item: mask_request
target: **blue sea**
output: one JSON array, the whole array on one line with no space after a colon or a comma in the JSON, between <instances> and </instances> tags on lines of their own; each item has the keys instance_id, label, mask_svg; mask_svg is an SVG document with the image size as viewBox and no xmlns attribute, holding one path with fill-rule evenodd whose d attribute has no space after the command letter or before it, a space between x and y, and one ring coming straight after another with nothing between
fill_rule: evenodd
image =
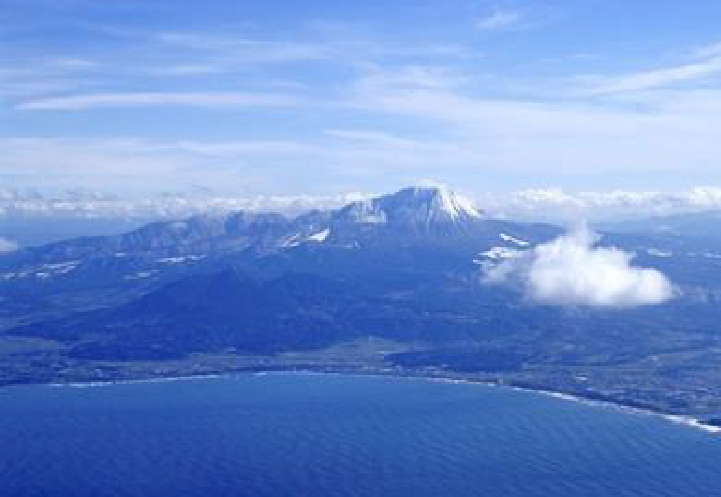
<instances>
[{"instance_id":1,"label":"blue sea","mask_svg":"<svg viewBox=\"0 0 721 497\"><path fill-rule=\"evenodd\" d=\"M530 497L721 496L721 436L651 415L635 414L611 407L591 406L538 394L482 385L441 383L417 379L315 375L272 374L159 382L142 382L89 387L24 386L0 389L0 496L242 497L392 496L397 497Z\"/></svg>"}]
</instances>

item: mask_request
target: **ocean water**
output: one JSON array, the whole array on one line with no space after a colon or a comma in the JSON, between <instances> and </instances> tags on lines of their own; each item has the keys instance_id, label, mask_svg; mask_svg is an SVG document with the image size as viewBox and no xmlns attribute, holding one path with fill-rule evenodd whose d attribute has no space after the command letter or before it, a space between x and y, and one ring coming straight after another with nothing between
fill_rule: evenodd
<instances>
[{"instance_id":1,"label":"ocean water","mask_svg":"<svg viewBox=\"0 0 721 497\"><path fill-rule=\"evenodd\" d=\"M539 394L471 384L451 384L412 379L311 375L274 374L270 375L119 384L84 388L37 386L0 389L0 497L29 496L219 497L226 496L281 497L310 496L476 497L721 496L721 436L649 415L632 414L610 407L588 406Z\"/></svg>"}]
</instances>

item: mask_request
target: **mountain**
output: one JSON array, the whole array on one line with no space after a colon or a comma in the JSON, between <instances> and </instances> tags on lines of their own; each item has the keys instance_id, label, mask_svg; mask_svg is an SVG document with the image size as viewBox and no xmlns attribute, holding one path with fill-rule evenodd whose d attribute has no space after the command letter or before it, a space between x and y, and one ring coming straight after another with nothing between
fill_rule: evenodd
<instances>
[{"instance_id":1,"label":"mountain","mask_svg":"<svg viewBox=\"0 0 721 497\"><path fill-rule=\"evenodd\" d=\"M410 187L391 194L352 203L337 210L310 212L291 219L275 213L236 212L223 216L197 216L178 221L155 222L121 235L77 238L0 255L0 291L11 296L0 310L0 329L128 303L183 278L214 274L229 268L258 280L273 280L289 273L312 274L327 278L407 279L420 286L438 276L478 280L478 261L505 257L512 249L525 249L558 236L563 230L551 225L494 220L477 211L469 201L442 187ZM606 234L606 242L636 253L639 263L664 270L678 284L690 286L693 291L713 300L719 282L713 281L721 249L710 242L702 247L688 239L655 234Z\"/></svg>"},{"instance_id":2,"label":"mountain","mask_svg":"<svg viewBox=\"0 0 721 497\"><path fill-rule=\"evenodd\" d=\"M119 298L136 296L185 275L197 272L209 272L231 265L249 266L251 272L261 272L264 265L277 271L283 266L311 264L321 250L332 258L349 250L361 252L369 249L393 251L392 246L412 246L418 249L443 245L449 250L463 251L469 264L475 252L486 245L507 243L499 237L501 233L531 242L547 239L559 232L550 225L536 225L489 220L481 217L467 201L442 188L410 188L368 201L355 202L337 211L313 211L292 219L274 213L253 213L241 211L224 216L197 216L181 221L155 222L121 235L77 238L0 255L0 290L58 296L47 307L66 310L70 300L75 301L75 295L92 290L95 294L87 306L102 306Z\"/></svg>"},{"instance_id":3,"label":"mountain","mask_svg":"<svg viewBox=\"0 0 721 497\"><path fill-rule=\"evenodd\" d=\"M477 278L477 260L504 257L510 250L528 248L557 236L562 230L552 225L493 220L477 211L468 200L443 187L410 187L391 194L352 203L337 210L310 212L291 219L274 213L237 212L222 216L197 216L177 221L154 222L120 235L77 238L0 255L0 292L15 295L0 311L0 329L79 311L113 306L130 301L184 277L215 273L231 267L257 279L273 279L288 273L306 273L335 277L362 273L383 275L398 269L421 275L462 273L468 278ZM704 285L709 283L708 269L714 270L721 248L709 242L701 248L696 241L663 235L619 233L606 235L607 242L636 253L641 263L662 269L684 284Z\"/></svg>"},{"instance_id":4,"label":"mountain","mask_svg":"<svg viewBox=\"0 0 721 497\"><path fill-rule=\"evenodd\" d=\"M126 306L123 316L138 314L132 309L142 299L185 279L210 278L229 269L259 282L280 281L287 275L314 275L334 284L339 280L350 279L370 297L390 291L416 293L444 279L478 280L476 258L494 247L514 247L542 242L556 236L561 230L550 225L517 223L486 219L465 199L439 187L413 187L366 201L354 202L336 211L312 211L291 220L278 214L238 212L219 217L197 216L181 221L155 222L122 235L80 238L22 250L0 257L0 289L13 296L0 315L6 328L72 317L73 327L85 318L97 324L96 310L103 313L103 323L111 319L105 310Z\"/></svg>"},{"instance_id":5,"label":"mountain","mask_svg":"<svg viewBox=\"0 0 721 497\"><path fill-rule=\"evenodd\" d=\"M473 206L471 201L450 191L444 187L410 187L393 194L352 203L339 211L336 217L349 222L379 224L385 224L413 229L421 231L444 225L453 225L457 227L480 220L481 216Z\"/></svg>"},{"instance_id":6,"label":"mountain","mask_svg":"<svg viewBox=\"0 0 721 497\"><path fill-rule=\"evenodd\" d=\"M249 250L262 254L288 249L307 243L324 243L330 234L332 239L350 241L363 236L370 226L407 233L429 233L436 230L459 234L467 233L473 225L479 226L480 216L468 201L442 188L408 188L392 194L365 201L354 202L337 211L313 211L291 220L279 214L240 211L224 216L196 216L180 221L155 222L121 235L78 238L37 247L31 247L0 258L0 266L5 268L36 264L54 264L67 262L71 259L87 260L114 257L176 257L238 252Z\"/></svg>"},{"instance_id":7,"label":"mountain","mask_svg":"<svg viewBox=\"0 0 721 497\"><path fill-rule=\"evenodd\" d=\"M553 225L494 220L477 211L468 201L441 187L416 187L326 211L313 211L294 218L270 213L237 212L223 216L198 216L180 221L152 223L122 235L74 239L0 255L0 325L0 381L51 379L62 373L90 379L143 367L139 361L171 361L178 374L197 371L195 357L253 358L281 365L299 354L322 354L310 364L321 365L327 360L348 360L344 352L323 352L356 343L384 367L501 375L509 381L636 402L640 399L665 409L712 409L716 393L698 386L712 383L721 355L721 248L715 242L660 234L605 233L602 242L635 253L639 264L661 270L673 280L681 296L662 305L624 309L562 308L531 304L517 288L485 285L480 280L479 266L556 238L563 230ZM171 366L152 366L165 372Z\"/></svg>"},{"instance_id":8,"label":"mountain","mask_svg":"<svg viewBox=\"0 0 721 497\"><path fill-rule=\"evenodd\" d=\"M353 336L352 331L341 326L338 320L333 319L333 307L351 303L351 291L340 283L309 275L286 275L270 282L255 281L235 271L228 269L207 275L186 277L121 306L85 313L52 322L52 331L45 324L25 326L15 331L27 336L50 337L77 344L69 351L72 357L99 359L147 359L177 357L193 352L217 352L230 349L254 353L261 353L322 347ZM92 334L97 338L91 340L85 339Z\"/></svg>"}]
</instances>

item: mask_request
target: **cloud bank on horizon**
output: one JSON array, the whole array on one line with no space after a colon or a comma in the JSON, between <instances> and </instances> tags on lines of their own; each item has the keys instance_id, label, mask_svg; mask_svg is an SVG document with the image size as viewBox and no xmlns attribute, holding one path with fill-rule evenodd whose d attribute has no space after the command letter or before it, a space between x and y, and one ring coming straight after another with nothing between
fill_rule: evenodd
<instances>
[{"instance_id":1,"label":"cloud bank on horizon","mask_svg":"<svg viewBox=\"0 0 721 497\"><path fill-rule=\"evenodd\" d=\"M187 217L198 214L220 214L240 210L276 212L291 216L315 209L324 210L338 208L351 202L390 192L386 191L372 193L352 191L323 195L304 194L286 195L255 194L250 192L227 195L201 188L193 188L176 192L171 191L141 196L124 196L111 192L76 188L54 193L43 192L39 189L13 189L0 187L0 219L48 218L143 219L163 219ZM494 218L565 223L586 219L593 222L606 221L638 220L696 212L721 211L721 188L703 187L670 193L642 191L582 192L568 192L557 188L525 190L502 194L472 194L466 190L472 186L467 184L465 194L485 217ZM657 229L663 229L663 223L659 223ZM417 181L410 184L425 184Z\"/></svg>"},{"instance_id":2,"label":"cloud bank on horizon","mask_svg":"<svg viewBox=\"0 0 721 497\"><path fill-rule=\"evenodd\" d=\"M517 251L510 257L497 264L486 263L482 268L482 281L488 284L520 285L527 298L534 303L565 306L583 306L607 308L623 308L664 303L674 297L675 290L671 282L659 270L636 267L631 264L634 255L620 249L596 246L600 238L583 225L556 239L528 250Z\"/></svg>"},{"instance_id":3,"label":"cloud bank on horizon","mask_svg":"<svg viewBox=\"0 0 721 497\"><path fill-rule=\"evenodd\" d=\"M16 251L18 248L18 244L12 240L4 237L0 237L0 253Z\"/></svg>"}]
</instances>

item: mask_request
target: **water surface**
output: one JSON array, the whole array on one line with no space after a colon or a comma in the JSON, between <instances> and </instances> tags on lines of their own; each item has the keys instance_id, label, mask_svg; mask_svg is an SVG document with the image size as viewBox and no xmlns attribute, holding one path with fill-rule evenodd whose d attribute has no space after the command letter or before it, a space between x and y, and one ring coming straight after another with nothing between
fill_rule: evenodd
<instances>
[{"instance_id":1,"label":"water surface","mask_svg":"<svg viewBox=\"0 0 721 497\"><path fill-rule=\"evenodd\" d=\"M123 384L81 388L40 386L14 387L0 390L0 496L126 496L131 497L194 496L385 496L622 497L626 496L673 497L721 495L721 437L649 415L628 414L617 409L585 405L538 394L470 384L452 384L406 379L339 376L275 374L271 375Z\"/></svg>"}]
</instances>

